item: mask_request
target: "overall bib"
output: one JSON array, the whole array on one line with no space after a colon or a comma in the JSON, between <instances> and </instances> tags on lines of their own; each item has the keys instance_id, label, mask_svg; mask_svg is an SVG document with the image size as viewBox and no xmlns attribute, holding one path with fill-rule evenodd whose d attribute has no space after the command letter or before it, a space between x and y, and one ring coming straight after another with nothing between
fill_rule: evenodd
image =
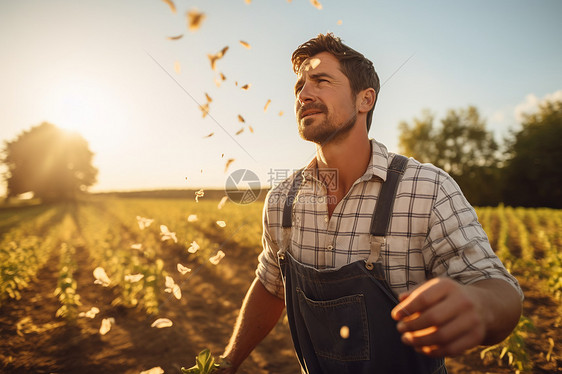
<instances>
[{"instance_id":1,"label":"overall bib","mask_svg":"<svg viewBox=\"0 0 562 374\"><path fill-rule=\"evenodd\" d=\"M290 253L290 233L292 221L292 203L302 181L302 174L298 174L286 200L283 215L284 240L278 255L284 283L287 315L294 345L303 373L317 374L324 373L344 374L383 373L408 373L447 374L443 359L434 359L418 353L410 347L402 343L400 335L396 329L396 322L391 317L391 311L398 302L386 282L380 258L380 248L386 244L385 239L397 186L408 159L396 154L388 170L387 181L383 184L371 226L371 255L365 260L354 262L335 270L318 270L297 261Z\"/></svg>"}]
</instances>

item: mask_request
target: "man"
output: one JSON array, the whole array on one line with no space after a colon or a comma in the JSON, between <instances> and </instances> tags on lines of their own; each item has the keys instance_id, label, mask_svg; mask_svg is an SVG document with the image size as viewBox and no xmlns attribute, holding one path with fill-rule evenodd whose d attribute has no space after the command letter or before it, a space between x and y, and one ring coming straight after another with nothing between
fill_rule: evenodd
<instances>
[{"instance_id":1,"label":"man","mask_svg":"<svg viewBox=\"0 0 562 374\"><path fill-rule=\"evenodd\" d=\"M451 178L439 168L389 153L383 145L367 137L379 89L379 80L371 62L330 34L321 34L298 47L292 56L293 68L298 77L295 87L295 112L301 137L316 144L316 156L310 164L270 191L264 209L263 251L260 257L255 279L246 296L231 339L222 357L232 365L222 373L234 373L241 363L276 324L286 306L294 346L304 373L446 373L442 357L458 355L475 346L494 344L506 338L518 322L523 295L516 279L509 274L493 252L473 210Z\"/></svg>"}]
</instances>

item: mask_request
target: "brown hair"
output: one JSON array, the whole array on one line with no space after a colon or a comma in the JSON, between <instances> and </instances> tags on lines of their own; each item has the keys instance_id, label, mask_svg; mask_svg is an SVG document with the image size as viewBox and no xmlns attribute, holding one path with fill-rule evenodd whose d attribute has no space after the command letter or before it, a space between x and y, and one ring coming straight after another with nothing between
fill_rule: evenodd
<instances>
[{"instance_id":1,"label":"brown hair","mask_svg":"<svg viewBox=\"0 0 562 374\"><path fill-rule=\"evenodd\" d=\"M375 102L372 109L368 113L366 123L368 132L370 128L374 109L380 88L380 83L379 78L374 68L373 63L362 54L342 43L341 39L334 36L331 32L326 34L320 34L299 46L293 53L291 59L294 72L298 74L301 66L305 60L321 52L327 52L336 57L340 64L341 70L350 82L352 92L355 96L362 90L369 88L373 88L376 93Z\"/></svg>"}]
</instances>

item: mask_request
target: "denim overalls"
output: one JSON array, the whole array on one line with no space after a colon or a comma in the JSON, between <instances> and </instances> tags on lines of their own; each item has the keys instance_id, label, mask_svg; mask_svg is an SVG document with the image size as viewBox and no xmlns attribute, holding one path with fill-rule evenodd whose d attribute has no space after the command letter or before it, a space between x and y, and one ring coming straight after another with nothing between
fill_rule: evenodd
<instances>
[{"instance_id":1,"label":"denim overalls","mask_svg":"<svg viewBox=\"0 0 562 374\"><path fill-rule=\"evenodd\" d=\"M433 359L418 353L410 347L402 343L400 335L396 329L396 322L391 317L391 311L398 302L385 280L380 257L380 247L386 245L385 239L397 185L404 171L408 158L396 155L388 169L387 180L382 187L371 226L371 254L366 260L354 262L335 270L321 270L302 264L293 258L290 252L290 233L292 221L292 203L302 181L302 174L298 173L286 200L283 215L283 242L278 255L283 277L288 320L295 348L303 373L317 374L322 373L344 374L381 373L438 373L447 374L443 359Z\"/></svg>"}]
</instances>

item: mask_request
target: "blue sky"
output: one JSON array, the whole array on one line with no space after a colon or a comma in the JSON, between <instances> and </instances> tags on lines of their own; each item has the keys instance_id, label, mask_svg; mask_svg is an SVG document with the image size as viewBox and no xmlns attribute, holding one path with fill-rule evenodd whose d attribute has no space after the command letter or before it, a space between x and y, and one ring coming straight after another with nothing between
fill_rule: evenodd
<instances>
[{"instance_id":1,"label":"blue sky","mask_svg":"<svg viewBox=\"0 0 562 374\"><path fill-rule=\"evenodd\" d=\"M0 47L3 52L0 61L0 140L11 140L26 129L45 121L81 132L95 153L94 163L99 169L98 182L93 191L169 188L222 187L228 176L223 170L227 159L235 159L228 172L244 167L255 171L264 185L270 184L270 170L292 170L304 166L314 155L314 145L299 139L293 112L293 87L295 79L289 59L295 47L318 34L331 31L372 60L383 83L369 136L385 143L391 151L398 151L398 122L410 121L427 107L440 119L447 110L476 105L499 140L517 126L520 111L532 111L544 98L562 98L562 28L559 21L562 5L560 1L364 1L321 0L321 11L306 0L253 0L249 4L243 0L175 0L176 14L163 0L83 1L56 1L22 0L0 2ZM195 8L206 15L198 31L187 30L186 13ZM207 55L216 53L226 46L230 48L217 64L217 71L212 71ZM198 104L205 104L205 92L211 97L210 115L203 119ZM214 81L220 71L227 77L218 88ZM180 40L170 41L166 37L184 34ZM238 41L247 41L252 48L244 48ZM240 89L243 84L252 84L247 91ZM241 114L247 123L237 121ZM264 113L266 101L272 102ZM235 135L244 126L244 133Z\"/></svg>"}]
</instances>

